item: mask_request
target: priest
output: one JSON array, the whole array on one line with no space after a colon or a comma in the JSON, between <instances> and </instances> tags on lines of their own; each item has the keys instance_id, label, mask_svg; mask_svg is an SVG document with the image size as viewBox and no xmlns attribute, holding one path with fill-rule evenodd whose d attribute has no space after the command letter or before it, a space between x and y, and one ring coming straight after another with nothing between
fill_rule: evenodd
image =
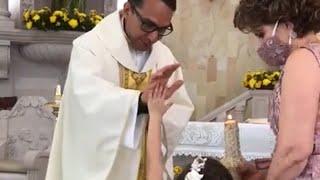
<instances>
[{"instance_id":1,"label":"priest","mask_svg":"<svg viewBox=\"0 0 320 180\"><path fill-rule=\"evenodd\" d=\"M148 109L146 104L148 100L148 95L158 83L162 84L167 86L167 100L174 103L164 116L162 133L163 155L165 167L164 177L172 180L172 157L173 151L177 144L179 136L192 114L194 108L183 84L181 68L169 49L158 40L174 31L171 20L176 8L176 0L128 0L121 11L117 11L104 18L93 30L81 36L74 41L68 73L53 140L46 177L47 180L145 180L145 136L147 132L146 125L148 121Z\"/></svg>"}]
</instances>

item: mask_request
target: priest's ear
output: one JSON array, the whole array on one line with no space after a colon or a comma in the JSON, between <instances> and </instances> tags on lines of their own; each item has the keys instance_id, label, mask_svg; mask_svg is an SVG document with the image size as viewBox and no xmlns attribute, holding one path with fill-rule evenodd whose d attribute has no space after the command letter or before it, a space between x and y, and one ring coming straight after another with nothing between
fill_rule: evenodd
<instances>
[{"instance_id":1,"label":"priest's ear","mask_svg":"<svg viewBox=\"0 0 320 180\"><path fill-rule=\"evenodd\" d=\"M126 2L123 7L123 13L124 17L126 17L133 13L132 10L131 4L128 2Z\"/></svg>"}]
</instances>

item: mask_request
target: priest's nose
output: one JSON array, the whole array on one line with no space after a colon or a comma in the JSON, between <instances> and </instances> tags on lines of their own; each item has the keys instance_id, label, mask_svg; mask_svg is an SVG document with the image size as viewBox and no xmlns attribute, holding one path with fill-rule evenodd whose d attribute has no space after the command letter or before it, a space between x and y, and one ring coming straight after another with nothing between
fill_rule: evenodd
<instances>
[{"instance_id":1,"label":"priest's nose","mask_svg":"<svg viewBox=\"0 0 320 180\"><path fill-rule=\"evenodd\" d=\"M148 35L148 39L152 42L152 44L159 40L159 35L158 31L152 31L154 32L150 32Z\"/></svg>"}]
</instances>

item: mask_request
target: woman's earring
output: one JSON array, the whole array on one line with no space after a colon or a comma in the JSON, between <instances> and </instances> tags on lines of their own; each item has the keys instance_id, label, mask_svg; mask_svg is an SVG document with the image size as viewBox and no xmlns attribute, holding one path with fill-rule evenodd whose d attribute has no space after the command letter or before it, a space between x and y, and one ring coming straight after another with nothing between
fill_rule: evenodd
<instances>
[{"instance_id":1,"label":"woman's earring","mask_svg":"<svg viewBox=\"0 0 320 180\"><path fill-rule=\"evenodd\" d=\"M293 31L292 31L289 36L289 45L293 44L292 43L292 39L298 38L297 37L297 33Z\"/></svg>"}]
</instances>

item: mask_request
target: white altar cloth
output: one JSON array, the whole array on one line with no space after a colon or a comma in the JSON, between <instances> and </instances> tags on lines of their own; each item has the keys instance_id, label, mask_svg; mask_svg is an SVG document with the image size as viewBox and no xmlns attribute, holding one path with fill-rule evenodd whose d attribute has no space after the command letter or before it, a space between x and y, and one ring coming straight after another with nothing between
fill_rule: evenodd
<instances>
[{"instance_id":1,"label":"white altar cloth","mask_svg":"<svg viewBox=\"0 0 320 180\"><path fill-rule=\"evenodd\" d=\"M179 146L175 150L174 155L188 155L195 156L199 155L204 156L210 156L219 158L223 157L224 151L224 122L189 122L187 126L183 132L179 142ZM241 150L242 154L246 160L251 160L259 158L270 158L273 151L275 143L275 137L272 130L270 129L269 124L259 124L239 123L240 138L240 142Z\"/></svg>"}]
</instances>

